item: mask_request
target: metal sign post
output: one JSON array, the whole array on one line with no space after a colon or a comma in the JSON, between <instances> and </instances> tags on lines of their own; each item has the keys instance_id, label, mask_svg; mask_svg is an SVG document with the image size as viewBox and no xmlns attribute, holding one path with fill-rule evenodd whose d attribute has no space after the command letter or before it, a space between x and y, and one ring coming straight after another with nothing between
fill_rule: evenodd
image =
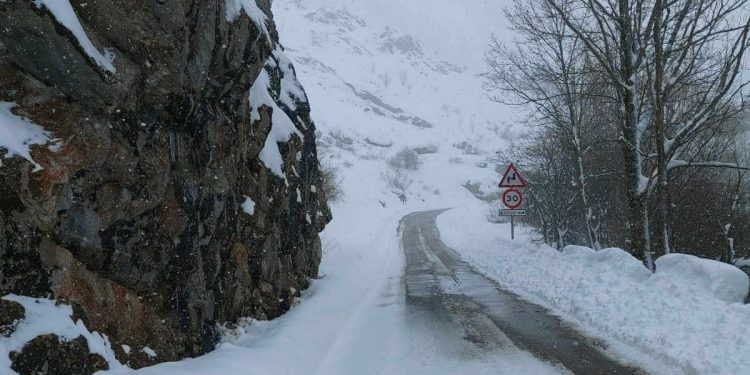
<instances>
[{"instance_id":1,"label":"metal sign post","mask_svg":"<svg viewBox=\"0 0 750 375\"><path fill-rule=\"evenodd\" d=\"M499 216L510 216L511 230L511 239L514 240L515 236L515 222L514 218L517 216L526 216L526 210L521 208L523 204L523 190L519 190L528 187L527 181L524 176L516 166L511 163L506 169L503 175L502 179L498 186L501 188L507 188L502 195L502 202L507 209L499 209Z\"/></svg>"}]
</instances>

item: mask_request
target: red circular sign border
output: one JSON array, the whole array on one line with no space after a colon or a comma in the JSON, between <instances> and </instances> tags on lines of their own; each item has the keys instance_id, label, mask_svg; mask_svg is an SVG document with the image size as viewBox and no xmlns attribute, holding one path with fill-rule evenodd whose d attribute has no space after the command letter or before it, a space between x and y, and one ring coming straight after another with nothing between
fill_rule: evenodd
<instances>
[{"instance_id":1,"label":"red circular sign border","mask_svg":"<svg viewBox=\"0 0 750 375\"><path fill-rule=\"evenodd\" d=\"M517 209L522 206L523 202L523 193L519 190L511 188L511 189L506 189L502 196L502 200L504 205L509 209L513 210ZM506 203L506 197L510 192L514 192L518 193L519 197L519 201L518 204L514 205L510 205Z\"/></svg>"}]
</instances>

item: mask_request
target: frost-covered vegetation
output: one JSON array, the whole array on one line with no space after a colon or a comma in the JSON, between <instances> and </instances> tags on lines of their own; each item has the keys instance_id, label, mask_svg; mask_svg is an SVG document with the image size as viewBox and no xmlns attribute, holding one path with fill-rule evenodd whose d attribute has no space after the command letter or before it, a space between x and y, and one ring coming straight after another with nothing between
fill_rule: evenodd
<instances>
[{"instance_id":1,"label":"frost-covered vegetation","mask_svg":"<svg viewBox=\"0 0 750 375\"><path fill-rule=\"evenodd\" d=\"M338 168L327 163L321 163L321 180L322 184L321 188L329 203L333 204L341 202L345 196L342 185L342 178L338 169Z\"/></svg>"},{"instance_id":2,"label":"frost-covered vegetation","mask_svg":"<svg viewBox=\"0 0 750 375\"><path fill-rule=\"evenodd\" d=\"M401 170L417 170L420 163L418 153L413 149L408 148L404 148L397 153L388 160L388 165L393 169L398 171Z\"/></svg>"}]
</instances>

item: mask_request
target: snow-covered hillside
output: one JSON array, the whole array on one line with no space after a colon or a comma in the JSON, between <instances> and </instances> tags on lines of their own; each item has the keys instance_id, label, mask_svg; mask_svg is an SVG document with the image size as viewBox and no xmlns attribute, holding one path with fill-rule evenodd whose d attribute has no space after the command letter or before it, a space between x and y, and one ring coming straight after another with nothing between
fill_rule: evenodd
<instances>
[{"instance_id":1,"label":"snow-covered hillside","mask_svg":"<svg viewBox=\"0 0 750 375\"><path fill-rule=\"evenodd\" d=\"M492 33L504 34L501 18L501 2L490 1L454 2L446 1L420 2L384 1L374 2L362 1L344 2L327 0L315 1L278 1L274 5L281 39L293 61L311 100L315 119L324 143L332 143L336 137L345 139L350 153L358 155L386 155L405 146L414 147L437 146L439 155L454 156L462 153L454 146L465 142L483 153L490 154L498 148L502 139L508 139L508 110L486 99L480 75L485 69L484 54Z\"/></svg>"}]
</instances>

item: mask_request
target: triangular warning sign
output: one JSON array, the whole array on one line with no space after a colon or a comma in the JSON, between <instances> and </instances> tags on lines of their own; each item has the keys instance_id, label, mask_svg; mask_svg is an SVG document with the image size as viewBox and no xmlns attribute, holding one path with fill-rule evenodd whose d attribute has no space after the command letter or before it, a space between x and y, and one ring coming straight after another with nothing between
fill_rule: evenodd
<instances>
[{"instance_id":1,"label":"triangular warning sign","mask_svg":"<svg viewBox=\"0 0 750 375\"><path fill-rule=\"evenodd\" d=\"M504 188L523 188L527 187L527 181L523 175L512 162L507 168L504 173L501 182L499 183L499 187Z\"/></svg>"}]
</instances>

